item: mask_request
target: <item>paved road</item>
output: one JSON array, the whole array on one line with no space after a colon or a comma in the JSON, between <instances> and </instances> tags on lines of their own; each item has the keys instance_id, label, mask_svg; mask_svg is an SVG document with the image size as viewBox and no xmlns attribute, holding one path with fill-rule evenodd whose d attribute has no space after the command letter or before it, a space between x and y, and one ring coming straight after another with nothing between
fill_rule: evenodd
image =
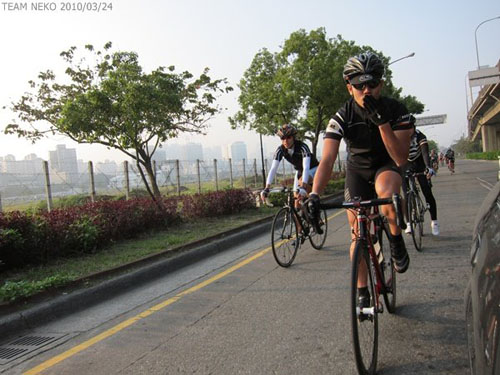
<instances>
[{"instance_id":1,"label":"paved road","mask_svg":"<svg viewBox=\"0 0 500 375\"><path fill-rule=\"evenodd\" d=\"M63 337L29 355L0 367L4 373L90 374L355 374L349 325L348 304L349 288L348 229L345 222L345 215L332 212L328 239L324 250L318 251L304 245L290 269L277 267L269 250L267 236L253 238L250 242L195 266L95 307L38 328L29 334L37 336ZM457 161L457 173L453 176L441 170L434 183L442 234L435 238L428 236L424 238L424 252L416 253L409 238L407 242L411 257L410 270L398 278L398 309L395 315L383 314L380 318L379 374L468 374L463 306L463 295L469 272L469 254L472 228L476 210L488 192L487 186L496 182L498 162Z\"/></svg>"}]
</instances>

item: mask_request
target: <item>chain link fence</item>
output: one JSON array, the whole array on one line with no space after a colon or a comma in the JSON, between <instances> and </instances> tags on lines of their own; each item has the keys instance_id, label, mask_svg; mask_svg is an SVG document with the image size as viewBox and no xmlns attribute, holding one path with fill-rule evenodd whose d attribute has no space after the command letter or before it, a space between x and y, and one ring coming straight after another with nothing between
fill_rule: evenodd
<instances>
[{"instance_id":1,"label":"chain link fence","mask_svg":"<svg viewBox=\"0 0 500 375\"><path fill-rule=\"evenodd\" d=\"M88 162L87 166L77 172L61 171L51 167L47 161L32 163L30 168L19 168L19 162L3 162L0 177L0 210L13 210L34 207L52 209L54 199L81 195L87 196L94 200L101 196L123 196L126 200L131 196L147 196L146 188L136 164L125 162L111 166L107 164ZM248 188L257 190L263 188L262 162L256 159L244 160L213 160L169 160L154 163L157 183L162 194L167 195L199 193L234 188ZM283 160L274 179L274 185L283 184L293 178L295 172L292 166ZM271 161L264 160L264 173L267 177ZM343 163L336 163L335 170L343 169Z\"/></svg>"}]
</instances>

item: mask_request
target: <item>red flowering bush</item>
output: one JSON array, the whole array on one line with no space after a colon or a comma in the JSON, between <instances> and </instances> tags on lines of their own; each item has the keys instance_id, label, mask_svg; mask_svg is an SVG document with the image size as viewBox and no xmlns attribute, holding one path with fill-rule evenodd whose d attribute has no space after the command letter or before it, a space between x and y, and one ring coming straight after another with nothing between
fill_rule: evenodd
<instances>
[{"instance_id":1,"label":"red flowering bush","mask_svg":"<svg viewBox=\"0 0 500 375\"><path fill-rule=\"evenodd\" d=\"M201 194L187 195L182 197L181 206L182 204L181 217L184 219L191 219L201 217L219 216L238 212L246 208L254 207L254 200L251 191L247 189L231 189L223 191L211 192Z\"/></svg>"},{"instance_id":2,"label":"red flowering bush","mask_svg":"<svg viewBox=\"0 0 500 375\"><path fill-rule=\"evenodd\" d=\"M7 268L20 267L27 264L38 264L54 258L72 256L96 251L110 242L134 237L149 230L163 228L174 225L182 220L190 220L194 218L223 215L238 212L245 208L253 207L253 200L250 190L228 190L215 192L162 199L162 210L152 199L142 198L114 201L109 200L52 210L51 212L42 211L32 214L17 211L0 214L0 262Z\"/></svg>"}]
</instances>

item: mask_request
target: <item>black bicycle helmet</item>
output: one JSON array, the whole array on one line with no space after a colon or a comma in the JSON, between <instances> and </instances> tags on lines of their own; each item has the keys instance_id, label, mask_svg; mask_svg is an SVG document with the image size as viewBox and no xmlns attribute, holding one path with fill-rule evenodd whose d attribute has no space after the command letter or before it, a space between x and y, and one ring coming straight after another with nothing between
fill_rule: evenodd
<instances>
[{"instance_id":1,"label":"black bicycle helmet","mask_svg":"<svg viewBox=\"0 0 500 375\"><path fill-rule=\"evenodd\" d=\"M366 82L375 79L380 80L384 73L385 68L383 63L379 57L375 53L368 51L353 57L349 58L344 67L343 73L343 77L346 82L357 83ZM354 78L356 82L352 82Z\"/></svg>"},{"instance_id":2,"label":"black bicycle helmet","mask_svg":"<svg viewBox=\"0 0 500 375\"><path fill-rule=\"evenodd\" d=\"M287 137L290 136L294 136L297 134L297 130L292 126L288 124L285 124L277 131L277 135L281 138Z\"/></svg>"}]
</instances>

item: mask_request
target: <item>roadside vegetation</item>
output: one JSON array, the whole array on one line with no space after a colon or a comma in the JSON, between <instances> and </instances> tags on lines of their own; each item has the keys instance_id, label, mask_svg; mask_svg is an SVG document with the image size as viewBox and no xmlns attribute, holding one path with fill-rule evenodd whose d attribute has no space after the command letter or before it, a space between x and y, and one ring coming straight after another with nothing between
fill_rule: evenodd
<instances>
[{"instance_id":1,"label":"roadside vegetation","mask_svg":"<svg viewBox=\"0 0 500 375\"><path fill-rule=\"evenodd\" d=\"M255 195L247 189L227 189L222 191L178 196L163 199L166 210L161 210L148 198L134 198L130 200L102 200L93 204L88 202L86 197L79 196L64 199L56 204L57 208L49 213L44 209L0 213L0 306L22 301L38 293L68 286L76 282L90 282L93 275L116 268L159 253L165 253L179 246L209 237L273 215L284 203L284 195L279 193L270 196L273 207L255 207ZM324 194L331 194L343 190L344 179L342 173L335 173Z\"/></svg>"}]
</instances>

